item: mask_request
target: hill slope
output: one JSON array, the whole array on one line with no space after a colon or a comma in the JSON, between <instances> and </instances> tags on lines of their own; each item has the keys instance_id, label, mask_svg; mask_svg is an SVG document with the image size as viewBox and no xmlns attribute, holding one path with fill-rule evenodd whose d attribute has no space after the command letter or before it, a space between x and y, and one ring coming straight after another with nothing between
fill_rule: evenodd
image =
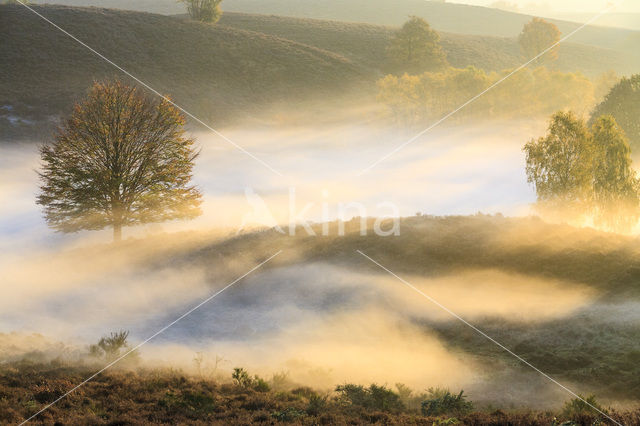
<instances>
[{"instance_id":1,"label":"hill slope","mask_svg":"<svg viewBox=\"0 0 640 426\"><path fill-rule=\"evenodd\" d=\"M236 13L225 13L220 20L219 25L265 33L332 51L370 68L379 70L384 60L386 48L395 28L381 25L342 22L290 17ZM471 65L488 70L501 70L518 66L525 61L516 38L455 34L441 32L441 41L450 63L457 67L465 67ZM615 50L574 43L565 43L560 46L558 68L564 71L579 71L592 76L612 69L621 74L632 72L636 69L629 57Z\"/></svg>"},{"instance_id":2,"label":"hill slope","mask_svg":"<svg viewBox=\"0 0 640 426\"><path fill-rule=\"evenodd\" d=\"M409 15L416 15L427 19L434 28L440 31L467 34L512 37L520 32L524 23L531 19L531 15L485 7L425 0L396 0L392 2L383 0L225 0L222 7L225 12L235 12L264 14L377 24L384 25L398 26L406 20ZM174 0L140 0L133 2L126 0L57 0L55 3L82 6L88 5L169 14L185 13L185 7ZM630 37L638 36L638 32L626 29L603 27L611 17L606 15L590 26L581 30L573 37L572 41L604 47L616 47ZM565 34L579 27L581 23L555 19L551 19ZM593 15L577 14L580 22L587 22ZM627 14L629 19L633 19L633 14ZM37 0L36 3L42 3L46 0Z\"/></svg>"},{"instance_id":3,"label":"hill slope","mask_svg":"<svg viewBox=\"0 0 640 426\"><path fill-rule=\"evenodd\" d=\"M336 223L330 224L328 236L308 236L302 229L294 238L271 231L248 234L202 246L183 257L176 253L172 260L192 265L205 265L213 271L220 269L215 262L242 262L247 270L255 257L283 250L275 263L266 266L267 271L289 265L299 268L304 262L336 265L345 269L385 277L390 275L355 251L359 250L416 286L422 279L439 280L440 286L452 286L454 281L448 279L471 271L499 272L509 275L507 287L515 292L526 289L526 284L517 277L525 277L538 280L536 286L545 281L558 283L559 289L579 285L583 294L593 294L593 298L581 307L567 310L559 317L528 322L495 312L474 318L474 324L543 370L567 381L606 395L640 400L640 325L637 308L640 297L640 255L635 238L561 225L549 225L535 218L510 218L478 215L462 217L413 217L400 220L401 236L383 237L373 235L371 218L366 236L361 236L358 218L346 223L346 235L338 236ZM514 367L526 369L507 354L453 318L436 321L414 315L411 319L438 333L448 345L491 363L500 358ZM485 285L500 282L497 276L480 278L474 274L463 279L467 290L459 297L478 298L472 305L486 303ZM359 293L350 288L330 302L340 307L356 306L368 298L366 291ZM294 285L310 288L317 277L301 272ZM402 284L391 277L380 293ZM518 303L511 300L507 290L502 290L499 297L507 303ZM269 287L263 298L273 300L276 289ZM424 311L438 309L424 299ZM410 310L406 304L397 306L398 311ZM322 229L318 224L315 231L320 235ZM385 304L392 300L384 295ZM614 374L616 381L607 380Z\"/></svg>"},{"instance_id":4,"label":"hill slope","mask_svg":"<svg viewBox=\"0 0 640 426\"><path fill-rule=\"evenodd\" d=\"M259 112L266 104L302 100L317 94L336 95L363 78L362 69L344 57L313 47L271 36L227 27L206 25L160 15L93 8L76 8L61 6L36 6L39 12L122 67L163 93L169 94L180 104L206 121L216 122ZM4 42L0 46L3 65L0 75L0 103L3 115L1 127L4 137L29 129L29 121L39 121L68 111L73 101L83 94L93 80L113 76L125 78L122 73L20 5L1 5L0 10L0 37Z\"/></svg>"},{"instance_id":5,"label":"hill slope","mask_svg":"<svg viewBox=\"0 0 640 426\"><path fill-rule=\"evenodd\" d=\"M394 29L388 26L226 12L218 26L206 25L175 17L120 10L55 6L36 6L40 12L161 92L169 94L180 104L204 120L215 125L237 119L259 115L274 104L289 110L305 110L297 102L313 99L322 104L328 99L340 102L355 92L371 94L375 89L374 80L384 72L385 50ZM68 112L73 101L81 96L93 80L110 76L123 78L123 74L24 8L18 5L2 5L0 9L0 36L9 42L0 45L4 66L0 73L0 127L3 139L48 134L57 116ZM442 33L442 43L451 64L457 67L472 65L488 70L512 68L524 62L515 38ZM635 71L635 58L616 50L572 43L561 45L558 69L568 71L582 71L590 77L611 69L621 74Z\"/></svg>"},{"instance_id":6,"label":"hill slope","mask_svg":"<svg viewBox=\"0 0 640 426\"><path fill-rule=\"evenodd\" d=\"M225 11L268 14L346 21L361 22L384 25L399 26L411 15L423 17L438 31L466 34L512 37L520 33L524 24L530 20L533 16L484 7L442 2L418 0L398 0L391 2L383 0L326 0L321 2L309 0L225 0L224 7ZM602 27L593 25L582 29L572 37L572 41L607 48L618 48L630 37L635 36L637 32L623 29ZM579 23L557 20L549 20L556 24L564 35L580 27Z\"/></svg>"}]
</instances>

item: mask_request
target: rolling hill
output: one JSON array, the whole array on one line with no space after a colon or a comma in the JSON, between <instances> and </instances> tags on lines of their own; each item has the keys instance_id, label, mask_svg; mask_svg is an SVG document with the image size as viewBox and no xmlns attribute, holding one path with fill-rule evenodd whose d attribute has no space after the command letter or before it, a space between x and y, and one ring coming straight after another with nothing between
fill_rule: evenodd
<instances>
[{"instance_id":1,"label":"rolling hill","mask_svg":"<svg viewBox=\"0 0 640 426\"><path fill-rule=\"evenodd\" d=\"M399 26L411 15L423 17L438 31L464 34L506 37L514 37L521 31L522 27L533 16L498 9L437 1L413 0L396 0L392 2L383 0L224 0L222 7L225 12L235 12L263 14L376 24L394 26ZM603 27L607 20L606 15L599 21L581 30L572 37L572 41L607 48L622 49L631 54L635 51L629 42L633 40L637 42L639 33L628 29ZM170 14L184 13L184 6L173 0L144 0L133 2L125 0L57 0L57 4L88 5ZM554 19L550 19L565 34L579 27L581 23ZM587 21L592 15L581 14L579 18L583 22Z\"/></svg>"},{"instance_id":2,"label":"rolling hill","mask_svg":"<svg viewBox=\"0 0 640 426\"><path fill-rule=\"evenodd\" d=\"M218 24L214 26L189 21L184 15L170 16L122 10L45 5L36 7L38 11L153 87L171 96L180 104L208 123L218 125L262 115L276 105L279 111L304 111L299 102L337 105L346 100L362 103L372 99L375 88L374 81L384 73L385 49L395 28L382 25L227 12ZM1 5L0 10L0 36L9 42L0 45L4 65L0 73L0 127L3 139L48 135L59 116L67 113L74 100L78 99L95 79L117 76L123 79L123 74L20 5ZM515 37L459 34L442 32L442 44L451 64L457 67L475 66L490 71L512 68L524 62ZM636 71L637 54L630 56L620 50L567 42L560 47L559 70L580 71L592 77L613 68L619 75ZM238 1L229 1L228 6L239 5ZM125 6L114 0L105 3ZM279 0L269 5L285 4ZM154 10L165 4L159 1Z\"/></svg>"},{"instance_id":3,"label":"rolling hill","mask_svg":"<svg viewBox=\"0 0 640 426\"><path fill-rule=\"evenodd\" d=\"M522 283L517 276L559 283L560 287L581 286L582 291L593 291L594 297L589 303L558 318L528 322L492 314L477 318L477 326L543 370L572 383L579 383L603 395L640 399L640 342L640 329L636 307L640 296L640 256L636 238L561 225L548 224L537 218L506 218L499 216L476 215L440 217L425 216L404 218L400 222L401 235L393 237L375 236L372 231L373 219L369 220L368 235L360 236L360 223L357 218L347 222L345 236L338 236L336 222L330 223L328 236L309 236L302 230L294 237L282 235L273 230L245 234L202 245L192 252L174 253L173 261L187 265L206 265L212 272L221 269L215 264L238 262L237 274L255 262L255 256L282 250L283 254L266 269L315 263L336 265L349 270L388 277L387 273L359 254L358 249L406 280L443 279L443 285L452 285L445 279L467 271L499 271L508 275L508 287L516 291ZM473 355L490 363L501 358L513 367L526 369L506 353L453 318L438 321L414 318L427 329L435 330L451 347ZM354 295L345 289L344 294L331 300L338 305L354 303L367 298L366 293ZM482 299L483 279L464 279L468 294L476 294ZM294 284L311 287L314 278L302 274ZM424 299L424 310L438 310ZM321 224L314 230L321 235ZM485 277L490 283L499 279ZM614 374L617 380L607 380Z\"/></svg>"},{"instance_id":4,"label":"rolling hill","mask_svg":"<svg viewBox=\"0 0 640 426\"><path fill-rule=\"evenodd\" d=\"M337 54L273 36L221 26L212 26L154 14L93 8L76 8L64 6L35 6L39 12L122 67L163 93L171 95L177 102L206 121L217 122L258 114L266 105L285 103L293 104L321 93L327 96L338 95L364 79L370 79L363 68ZM4 138L23 133L35 123L41 123L68 111L74 100L83 95L94 80L114 76L125 78L122 73L20 5L1 5L0 10L0 56L4 62L0 74L0 102L3 118L1 127Z\"/></svg>"},{"instance_id":5,"label":"rolling hill","mask_svg":"<svg viewBox=\"0 0 640 426\"><path fill-rule=\"evenodd\" d=\"M367 67L380 71L388 42L396 29L389 26L277 16L234 13L225 13L220 20L219 25L265 33L332 51ZM516 38L512 37L480 36L442 32L441 42L451 64L456 67L465 67L471 65L490 71L497 71L518 66L525 61ZM593 76L612 69L621 74L631 73L636 69L633 60L619 51L576 43L567 42L562 44L559 49L558 69L565 71L580 71L588 75Z\"/></svg>"}]
</instances>

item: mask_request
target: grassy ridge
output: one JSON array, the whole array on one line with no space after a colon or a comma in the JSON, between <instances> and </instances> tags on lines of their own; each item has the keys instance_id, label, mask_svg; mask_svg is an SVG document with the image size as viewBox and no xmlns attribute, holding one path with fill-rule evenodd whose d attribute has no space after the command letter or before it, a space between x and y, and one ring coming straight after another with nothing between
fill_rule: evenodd
<instances>
[{"instance_id":1,"label":"grassy ridge","mask_svg":"<svg viewBox=\"0 0 640 426\"><path fill-rule=\"evenodd\" d=\"M398 0L391 2L384 0L326 0L321 2L293 0L227 0L223 6L226 11L267 14L355 22L361 22L384 25L399 26L412 14L425 18L438 31L466 34L506 37L514 37L519 34L523 26L533 16L485 7L437 1L411 0ZM633 40L637 40L638 31L590 25L580 30L572 37L572 41L606 48L623 49L630 54L634 54L635 50L632 45L625 44ZM580 27L580 23L549 19L557 25L562 33L566 34ZM595 12L588 19L595 17Z\"/></svg>"},{"instance_id":2,"label":"grassy ridge","mask_svg":"<svg viewBox=\"0 0 640 426\"><path fill-rule=\"evenodd\" d=\"M515 37L521 31L522 27L533 16L492 8L437 1L411 0L396 0L392 2L385 0L330 0L320 1L296 0L225 0L222 6L225 12L257 13L262 14L376 24L381 25L400 26L411 14L425 18L436 30L454 33L506 37ZM639 32L626 29L603 27L615 12L601 17L592 25L575 33L574 42L609 48L621 48L632 54L636 51L631 42L638 39ZM57 3L80 6L89 5L170 14L184 13L185 7L172 0L140 0L133 2L126 0L57 0ZM593 17L596 13L574 16L579 22L551 19L565 35ZM632 14L623 14L629 21L636 17ZM40 3L46 0L35 0Z\"/></svg>"},{"instance_id":3,"label":"grassy ridge","mask_svg":"<svg viewBox=\"0 0 640 426\"><path fill-rule=\"evenodd\" d=\"M615 301L640 298L640 252L635 238L564 225L550 225L537 218L510 218L480 215L440 217L419 216L402 219L400 226L401 235L396 237L378 237L372 231L373 220L369 221L369 231L367 236L359 236L359 219L345 223L346 235L338 237L337 223L330 224L328 237L307 236L305 230L299 230L295 237L285 236L274 231L251 233L224 240L203 248L193 255L185 253L189 262L206 262L214 253L227 254L255 252L272 252L274 247L288 248L300 254L296 261L326 261L340 263L345 262L352 267L362 267L372 271L371 265L354 252L358 248L383 263L392 266L397 273L417 274L431 277L445 275L462 270L494 269L536 277L561 280L588 285L599 291L604 299ZM317 225L316 233L321 235L322 229Z\"/></svg>"},{"instance_id":4,"label":"grassy ridge","mask_svg":"<svg viewBox=\"0 0 640 426\"><path fill-rule=\"evenodd\" d=\"M380 25L285 17L281 16L232 13L225 13L220 20L220 25L270 34L334 52L372 69L380 70L384 68L385 52L390 39L396 28ZM444 32L441 36L441 41L450 63L456 67L465 67L471 65L490 71L498 71L519 66L526 61L522 54L516 37L505 37L457 34ZM636 69L633 62L625 53L611 49L567 42L559 46L559 59L556 65L559 70L568 71L579 71L592 76L612 69L620 73L627 73Z\"/></svg>"}]
</instances>

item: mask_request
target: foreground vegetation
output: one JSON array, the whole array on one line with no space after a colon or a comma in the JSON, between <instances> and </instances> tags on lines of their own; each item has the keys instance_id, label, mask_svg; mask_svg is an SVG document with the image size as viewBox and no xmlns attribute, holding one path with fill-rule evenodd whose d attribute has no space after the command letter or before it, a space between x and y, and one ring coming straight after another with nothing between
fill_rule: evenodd
<instances>
[{"instance_id":1,"label":"foreground vegetation","mask_svg":"<svg viewBox=\"0 0 640 426\"><path fill-rule=\"evenodd\" d=\"M480 425L538 425L561 424L570 425L613 424L579 400L568 401L561 410L544 412L475 407L461 393L453 393L443 389L431 389L417 394L401 384L391 387L373 384L366 387L353 384L338 385L334 390L321 391L291 383L284 383L275 376L270 380L238 380L238 371L247 374L243 369L236 369L233 381L226 379L212 380L188 375L180 371L153 369L122 370L116 367L98 376L35 418L33 422L49 424L106 424L113 425L146 424L269 424L279 423L300 424L372 424L452 425L457 424ZM32 415L93 373L96 366L66 364L59 361L44 364L23 361L1 365L0 370L0 422L13 425ZM640 410L621 412L608 409L607 414L623 424L639 424Z\"/></svg>"}]
</instances>

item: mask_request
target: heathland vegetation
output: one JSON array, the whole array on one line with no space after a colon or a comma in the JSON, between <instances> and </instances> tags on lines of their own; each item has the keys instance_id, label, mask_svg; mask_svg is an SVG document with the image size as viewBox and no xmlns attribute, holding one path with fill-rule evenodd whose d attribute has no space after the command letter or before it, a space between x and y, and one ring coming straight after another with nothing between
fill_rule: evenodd
<instances>
[{"instance_id":1,"label":"heathland vegetation","mask_svg":"<svg viewBox=\"0 0 640 426\"><path fill-rule=\"evenodd\" d=\"M214 380L186 374L177 370L145 369L134 371L116 368L96 378L58 404L41 414L35 421L46 423L69 424L313 424L393 424L406 425L507 424L516 426L549 425L609 424L606 418L578 399L567 400L563 408L555 411L537 412L529 410L502 410L489 407L477 409L465 397L462 391L453 393L445 389L432 389L417 393L401 383L391 387L375 384L365 387L353 384L338 385L332 390L319 390L284 380L278 375L266 380L258 377L243 381L246 370L237 367L233 381L229 378ZM46 365L25 360L17 363L4 364L0 368L0 421L6 424L16 423L35 413L41 405L51 402L64 393L67 388L93 372L90 365L70 366L58 360ZM640 411L605 410L607 414L622 424L636 424L640 419ZM599 405L592 396L588 400L594 407Z\"/></svg>"}]
</instances>

